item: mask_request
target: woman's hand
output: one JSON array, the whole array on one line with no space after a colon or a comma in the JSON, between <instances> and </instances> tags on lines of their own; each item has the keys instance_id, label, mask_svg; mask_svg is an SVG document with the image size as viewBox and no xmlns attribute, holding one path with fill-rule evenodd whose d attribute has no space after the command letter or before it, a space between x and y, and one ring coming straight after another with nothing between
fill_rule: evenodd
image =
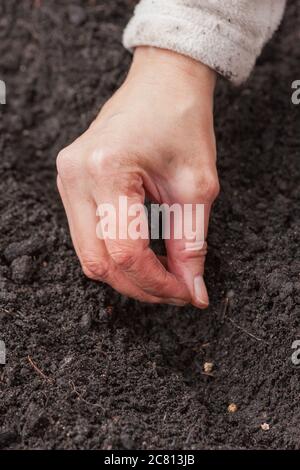
<instances>
[{"instance_id":1,"label":"woman's hand","mask_svg":"<svg viewBox=\"0 0 300 470\"><path fill-rule=\"evenodd\" d=\"M145 194L158 203L204 204L205 210L204 230L206 236L211 206L219 191L218 178L216 168L216 152L213 125L213 96L215 84L215 72L204 65L174 52L147 47L138 47L135 52L133 62L127 78L122 86L106 104L88 130L72 144L60 152L57 159L58 177L58 186L68 218L73 243L85 274L92 279L104 281L123 294L146 302L161 302L182 305L190 302L200 308L205 308L209 301L203 278L205 257L205 247L198 250L187 250L186 240L166 240L167 259L161 262L149 247L149 240L99 239L96 234L97 219L96 210L100 204L109 202L117 208L119 196L127 196L129 204L144 202Z\"/></svg>"}]
</instances>

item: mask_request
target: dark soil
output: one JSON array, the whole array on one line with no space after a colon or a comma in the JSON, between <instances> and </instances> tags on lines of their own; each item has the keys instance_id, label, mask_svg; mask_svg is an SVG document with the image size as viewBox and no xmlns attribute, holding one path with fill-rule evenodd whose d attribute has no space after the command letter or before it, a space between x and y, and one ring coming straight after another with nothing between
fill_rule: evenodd
<instances>
[{"instance_id":1,"label":"dark soil","mask_svg":"<svg viewBox=\"0 0 300 470\"><path fill-rule=\"evenodd\" d=\"M221 79L216 98L216 124L222 192L213 212L210 229L207 274L211 305L205 313L191 307L183 309L161 306L144 305L119 296L106 286L86 279L82 273L71 244L65 216L56 188L55 158L59 150L84 131L100 107L120 83L130 62L130 55L121 47L121 32L133 8L133 1L0 0L0 78L7 82L7 105L0 105L0 200L1 222L0 246L0 338L6 342L7 364L0 367L0 447L15 449L110 449L295 448L300 449L300 408L299 404L300 370L291 363L292 342L300 336L299 305L300 301L299 250L300 107L291 104L291 82L300 78L299 19L299 0L290 3L280 30L266 48L252 77L244 87L237 89ZM215 364L212 376L202 374L203 363L209 361ZM231 290L231 297L224 316L225 295ZM233 402L238 410L229 414L227 407ZM261 430L261 423L269 423L270 430Z\"/></svg>"}]
</instances>

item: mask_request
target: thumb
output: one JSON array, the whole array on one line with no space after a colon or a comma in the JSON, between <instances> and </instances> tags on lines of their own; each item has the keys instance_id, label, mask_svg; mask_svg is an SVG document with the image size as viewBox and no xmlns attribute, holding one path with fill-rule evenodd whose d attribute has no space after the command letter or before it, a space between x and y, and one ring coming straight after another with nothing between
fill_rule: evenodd
<instances>
[{"instance_id":1,"label":"thumb","mask_svg":"<svg viewBox=\"0 0 300 470\"><path fill-rule=\"evenodd\" d=\"M192 304L199 308L206 308L209 303L209 298L203 276L204 275L205 259L207 251L207 245L206 240L211 204L205 203L195 203L191 204L181 204L181 216L182 220L179 220L178 214L174 214L169 239L165 239L168 259L168 268L178 279L182 279L188 288L192 298ZM177 226L181 227L181 234Z\"/></svg>"}]
</instances>

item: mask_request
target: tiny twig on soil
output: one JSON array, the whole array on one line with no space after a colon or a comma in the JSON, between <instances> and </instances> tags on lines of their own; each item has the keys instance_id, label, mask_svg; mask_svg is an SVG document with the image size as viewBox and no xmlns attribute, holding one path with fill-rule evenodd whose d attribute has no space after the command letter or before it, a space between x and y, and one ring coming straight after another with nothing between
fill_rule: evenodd
<instances>
[{"instance_id":1,"label":"tiny twig on soil","mask_svg":"<svg viewBox=\"0 0 300 470\"><path fill-rule=\"evenodd\" d=\"M223 302L223 306L221 312L221 323L222 325L227 317L228 322L229 321L238 329L242 331L249 336L254 339L258 341L265 341L261 338L260 338L247 330L238 324L232 319L228 316L226 317L227 314L231 304L231 301L234 296L234 292L233 290L229 290L226 295Z\"/></svg>"},{"instance_id":2,"label":"tiny twig on soil","mask_svg":"<svg viewBox=\"0 0 300 470\"><path fill-rule=\"evenodd\" d=\"M230 303L234 296L234 291L230 289L226 294L223 302L223 306L221 312L221 323L223 323L230 306Z\"/></svg>"},{"instance_id":3,"label":"tiny twig on soil","mask_svg":"<svg viewBox=\"0 0 300 470\"><path fill-rule=\"evenodd\" d=\"M49 383L52 383L52 379L50 378L41 371L29 355L28 354L27 358L30 364L35 371L45 380Z\"/></svg>"},{"instance_id":4,"label":"tiny twig on soil","mask_svg":"<svg viewBox=\"0 0 300 470\"><path fill-rule=\"evenodd\" d=\"M223 322L225 318L228 308L229 304L229 298L227 297L225 297L224 302L221 313L221 322Z\"/></svg>"},{"instance_id":5,"label":"tiny twig on soil","mask_svg":"<svg viewBox=\"0 0 300 470\"><path fill-rule=\"evenodd\" d=\"M22 312L18 310L12 311L2 307L0 307L2 311L6 313L7 314L12 315L16 314L20 316L20 317L24 319L25 318L27 317L22 313Z\"/></svg>"},{"instance_id":6,"label":"tiny twig on soil","mask_svg":"<svg viewBox=\"0 0 300 470\"><path fill-rule=\"evenodd\" d=\"M194 429L194 424L190 429L187 436L185 443L187 445L188 445L192 436Z\"/></svg>"},{"instance_id":7,"label":"tiny twig on soil","mask_svg":"<svg viewBox=\"0 0 300 470\"><path fill-rule=\"evenodd\" d=\"M105 408L100 404L96 404L89 402L83 398L81 394L77 390L73 381L68 382L70 383L72 390L78 397L82 401L87 405L93 407L97 407L102 409L102 411L105 411Z\"/></svg>"},{"instance_id":8,"label":"tiny twig on soil","mask_svg":"<svg viewBox=\"0 0 300 470\"><path fill-rule=\"evenodd\" d=\"M246 329L237 324L235 321L230 318L227 319L238 329L242 331L249 336L258 341L265 341L261 338L260 338L246 330Z\"/></svg>"}]
</instances>

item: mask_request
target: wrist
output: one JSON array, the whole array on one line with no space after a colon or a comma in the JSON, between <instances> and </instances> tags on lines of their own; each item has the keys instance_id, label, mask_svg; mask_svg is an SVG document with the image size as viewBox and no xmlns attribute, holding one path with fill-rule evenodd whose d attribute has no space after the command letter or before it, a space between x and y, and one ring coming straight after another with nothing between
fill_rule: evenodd
<instances>
[{"instance_id":1,"label":"wrist","mask_svg":"<svg viewBox=\"0 0 300 470\"><path fill-rule=\"evenodd\" d=\"M147 46L140 46L135 49L133 61L129 75L133 74L136 75L142 74L154 79L160 80L165 78L172 81L171 83L178 81L185 85L199 90L204 88L207 93L213 95L216 82L216 72L212 69L204 64L189 57L170 50Z\"/></svg>"}]
</instances>

